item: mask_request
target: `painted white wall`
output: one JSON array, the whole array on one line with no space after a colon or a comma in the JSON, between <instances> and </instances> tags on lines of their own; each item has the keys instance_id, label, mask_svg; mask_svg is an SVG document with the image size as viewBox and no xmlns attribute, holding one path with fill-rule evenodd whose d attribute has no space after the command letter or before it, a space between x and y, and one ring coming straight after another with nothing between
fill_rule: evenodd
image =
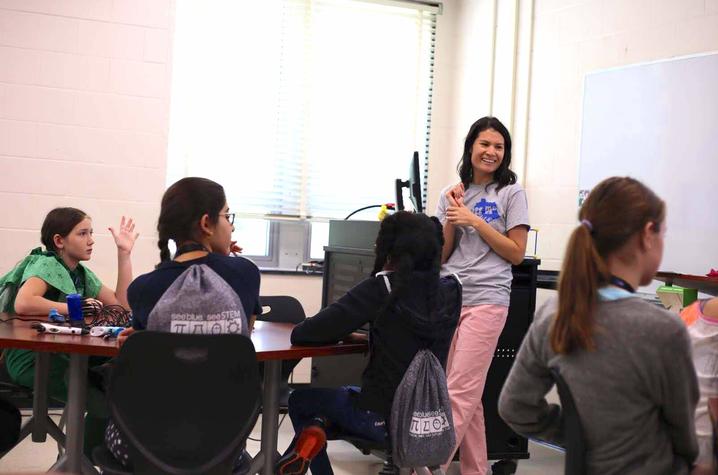
<instances>
[{"instance_id":1,"label":"painted white wall","mask_svg":"<svg viewBox=\"0 0 718 475\"><path fill-rule=\"evenodd\" d=\"M123 213L134 217L141 232L133 257L136 271L149 271L158 258L153 231L163 187L168 121L172 4L170 0L122 0L68 0L60 2L49 0L1 0L0 5L0 171L0 269L8 269L39 244L39 229L46 212L57 206L74 206L85 210L93 219L96 241L91 267L112 288L116 277L116 250L107 227L118 224Z\"/></svg>"},{"instance_id":2,"label":"painted white wall","mask_svg":"<svg viewBox=\"0 0 718 475\"><path fill-rule=\"evenodd\" d=\"M532 225L539 229L538 252L544 269L559 269L569 234L576 224L578 168L583 78L587 72L637 63L718 50L718 0L462 0L454 3L443 19L445 28L440 37L439 52L443 57L437 65L437 91L444 103L447 115L444 120L435 120L432 130L428 209L434 210L440 188L457 180L456 167L465 133L472 122L483 115L496 115L510 128L514 145L512 167L527 190Z\"/></svg>"},{"instance_id":3,"label":"painted white wall","mask_svg":"<svg viewBox=\"0 0 718 475\"><path fill-rule=\"evenodd\" d=\"M718 0L536 0L531 82L526 182L531 220L539 230L539 253L543 260L543 268L558 270L569 234L576 225L581 106L584 75L592 71L684 55L718 50Z\"/></svg>"}]
</instances>

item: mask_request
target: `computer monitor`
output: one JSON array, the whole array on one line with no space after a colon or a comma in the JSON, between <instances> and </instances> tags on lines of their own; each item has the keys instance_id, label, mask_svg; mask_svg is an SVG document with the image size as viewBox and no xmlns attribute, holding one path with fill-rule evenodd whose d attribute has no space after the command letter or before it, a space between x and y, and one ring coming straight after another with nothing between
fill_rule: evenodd
<instances>
[{"instance_id":1,"label":"computer monitor","mask_svg":"<svg viewBox=\"0 0 718 475\"><path fill-rule=\"evenodd\" d=\"M400 179L396 179L395 183L396 201L396 210L399 211L404 210L403 195L403 187L409 188L410 199L416 212L423 213L424 211L423 206L420 169L419 164L419 155L418 151L414 151L410 165L409 176L409 180L403 181Z\"/></svg>"}]
</instances>

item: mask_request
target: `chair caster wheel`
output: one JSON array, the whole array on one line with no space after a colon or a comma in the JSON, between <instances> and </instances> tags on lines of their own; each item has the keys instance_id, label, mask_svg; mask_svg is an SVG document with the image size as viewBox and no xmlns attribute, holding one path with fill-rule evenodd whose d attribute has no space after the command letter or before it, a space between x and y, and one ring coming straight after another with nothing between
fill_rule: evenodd
<instances>
[{"instance_id":1,"label":"chair caster wheel","mask_svg":"<svg viewBox=\"0 0 718 475\"><path fill-rule=\"evenodd\" d=\"M517 461L513 460L500 460L492 465L492 475L512 475L516 473L517 469Z\"/></svg>"}]
</instances>

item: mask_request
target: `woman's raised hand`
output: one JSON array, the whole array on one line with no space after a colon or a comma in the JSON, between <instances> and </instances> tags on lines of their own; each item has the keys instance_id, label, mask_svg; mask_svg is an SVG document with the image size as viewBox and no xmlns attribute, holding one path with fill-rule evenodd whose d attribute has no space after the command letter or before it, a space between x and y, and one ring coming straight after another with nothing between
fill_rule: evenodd
<instances>
[{"instance_id":1,"label":"woman's raised hand","mask_svg":"<svg viewBox=\"0 0 718 475\"><path fill-rule=\"evenodd\" d=\"M112 227L108 228L112 235L119 251L129 254L131 251L139 234L134 232L135 226L132 218L126 218L123 215L119 227L119 231Z\"/></svg>"},{"instance_id":2,"label":"woman's raised hand","mask_svg":"<svg viewBox=\"0 0 718 475\"><path fill-rule=\"evenodd\" d=\"M458 226L472 226L476 225L477 221L481 219L464 205L462 199L461 203L454 206L448 206L446 213L446 218L448 222Z\"/></svg>"},{"instance_id":3,"label":"woman's raised hand","mask_svg":"<svg viewBox=\"0 0 718 475\"><path fill-rule=\"evenodd\" d=\"M447 191L446 196L449 202L449 206L456 206L463 205L463 202L465 190L464 186L462 182L460 182Z\"/></svg>"}]
</instances>

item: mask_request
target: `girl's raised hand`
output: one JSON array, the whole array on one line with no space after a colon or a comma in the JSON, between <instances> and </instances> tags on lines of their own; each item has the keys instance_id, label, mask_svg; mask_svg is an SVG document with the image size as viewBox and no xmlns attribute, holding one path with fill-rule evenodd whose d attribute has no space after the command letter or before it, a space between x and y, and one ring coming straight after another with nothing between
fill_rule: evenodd
<instances>
[{"instance_id":1,"label":"girl's raised hand","mask_svg":"<svg viewBox=\"0 0 718 475\"><path fill-rule=\"evenodd\" d=\"M126 328L119 333L118 338L118 346L121 348L126 341L128 337L132 335L136 331L134 328L130 327Z\"/></svg>"},{"instance_id":2,"label":"girl's raised hand","mask_svg":"<svg viewBox=\"0 0 718 475\"><path fill-rule=\"evenodd\" d=\"M231 241L230 248L230 254L236 256L242 252L243 248L237 245L236 241Z\"/></svg>"},{"instance_id":3,"label":"girl's raised hand","mask_svg":"<svg viewBox=\"0 0 718 475\"><path fill-rule=\"evenodd\" d=\"M127 219L123 215L118 231L111 227L108 228L114 239L118 250L129 254L130 253L139 234L134 232L135 225L131 217Z\"/></svg>"}]
</instances>

